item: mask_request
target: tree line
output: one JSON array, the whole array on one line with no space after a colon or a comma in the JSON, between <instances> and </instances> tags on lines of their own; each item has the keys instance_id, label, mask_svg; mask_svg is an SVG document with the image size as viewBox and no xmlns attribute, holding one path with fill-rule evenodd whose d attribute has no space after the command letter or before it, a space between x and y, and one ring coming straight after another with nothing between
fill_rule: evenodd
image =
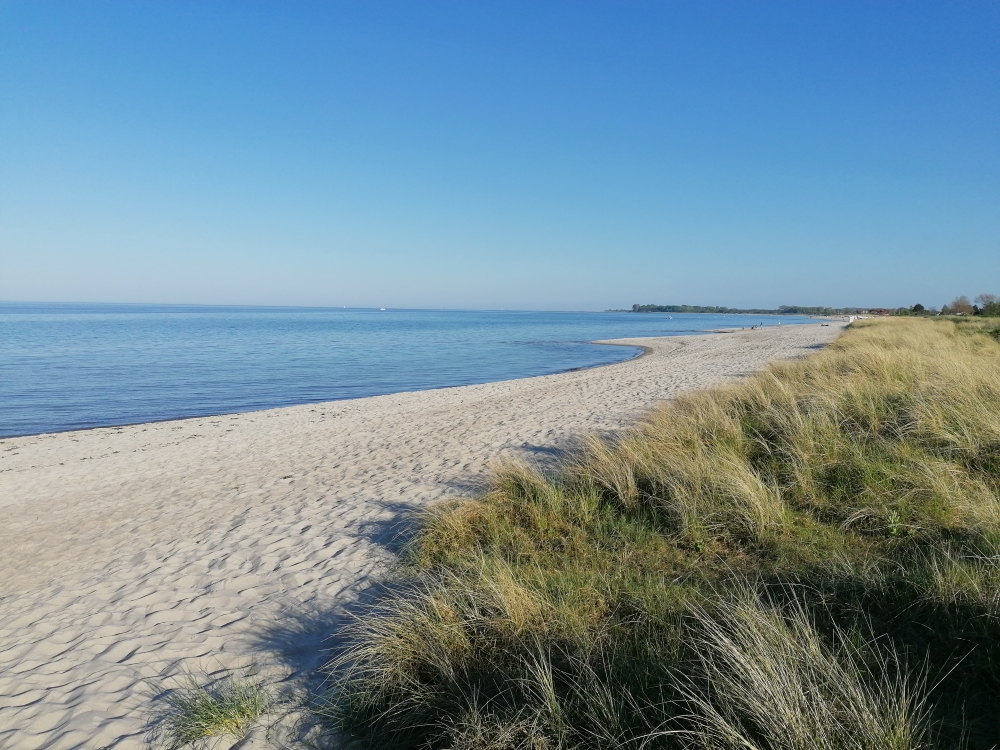
<instances>
[{"instance_id":1,"label":"tree line","mask_svg":"<svg viewBox=\"0 0 1000 750\"><path fill-rule=\"evenodd\" d=\"M719 306L642 304L633 304L630 311L637 313L699 313L833 316L872 313L908 316L957 315L1000 317L1000 298L993 294L984 293L977 296L974 302L964 295L956 297L950 304L944 305L940 308L928 308L921 304L893 309L852 307L838 308L810 306L782 305L775 309L753 308L747 309ZM630 310L617 310L614 312L627 312Z\"/></svg>"},{"instance_id":2,"label":"tree line","mask_svg":"<svg viewBox=\"0 0 1000 750\"><path fill-rule=\"evenodd\" d=\"M932 308L926 308L919 303L909 308L900 308L892 312L896 315L960 315L994 317L1000 317L1000 299L996 294L982 293L975 298L974 302L964 295L957 296L950 304L943 305L939 310Z\"/></svg>"},{"instance_id":3,"label":"tree line","mask_svg":"<svg viewBox=\"0 0 1000 750\"><path fill-rule=\"evenodd\" d=\"M778 315L782 314L797 315L833 315L856 314L860 311L857 307L845 308L815 307L782 305L775 309L743 309L718 306L678 305L633 304L630 312L685 313L745 314L761 314Z\"/></svg>"}]
</instances>

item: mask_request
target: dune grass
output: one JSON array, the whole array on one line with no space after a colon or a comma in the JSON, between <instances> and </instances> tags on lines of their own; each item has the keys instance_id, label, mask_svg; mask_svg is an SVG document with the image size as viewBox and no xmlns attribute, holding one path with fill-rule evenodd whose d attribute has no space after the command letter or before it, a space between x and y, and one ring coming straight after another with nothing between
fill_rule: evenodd
<instances>
[{"instance_id":1,"label":"dune grass","mask_svg":"<svg viewBox=\"0 0 1000 750\"><path fill-rule=\"evenodd\" d=\"M165 694L158 714L151 723L147 745L166 750L179 750L186 747L199 748L211 747L227 737L232 741L242 739L257 722L273 705L269 692L262 682L250 676L228 675L216 680L200 680L189 674Z\"/></svg>"},{"instance_id":2,"label":"dune grass","mask_svg":"<svg viewBox=\"0 0 1000 750\"><path fill-rule=\"evenodd\" d=\"M504 467L484 498L436 506L407 550L390 593L355 623L348 644L329 667L336 686L321 713L366 746L384 748L552 748L853 749L992 748L1000 742L1000 496L1000 348L985 325L943 320L894 319L856 323L831 347L803 361L778 364L738 384L681 397L614 439L593 439L556 475L546 476L525 467Z\"/></svg>"}]
</instances>

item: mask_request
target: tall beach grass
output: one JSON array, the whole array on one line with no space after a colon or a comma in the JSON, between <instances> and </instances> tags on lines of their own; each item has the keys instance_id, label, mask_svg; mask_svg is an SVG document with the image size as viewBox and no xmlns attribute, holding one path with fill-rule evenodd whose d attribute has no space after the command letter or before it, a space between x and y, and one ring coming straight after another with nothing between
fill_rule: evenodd
<instances>
[{"instance_id":1,"label":"tall beach grass","mask_svg":"<svg viewBox=\"0 0 1000 750\"><path fill-rule=\"evenodd\" d=\"M353 626L348 644L330 665L334 688L320 713L369 748L549 748L841 749L990 748L1000 744L1000 346L985 326L941 320L897 319L856 323L835 344L805 360L778 364L737 384L678 398L615 439L593 439L553 476L517 465L502 468L485 497L434 507L408 549L388 594Z\"/></svg>"}]
</instances>

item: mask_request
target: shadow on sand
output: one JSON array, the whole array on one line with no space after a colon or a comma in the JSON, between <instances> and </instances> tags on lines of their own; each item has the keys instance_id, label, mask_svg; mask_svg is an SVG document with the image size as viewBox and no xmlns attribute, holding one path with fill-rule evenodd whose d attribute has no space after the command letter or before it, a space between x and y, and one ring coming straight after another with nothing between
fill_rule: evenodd
<instances>
[{"instance_id":1,"label":"shadow on sand","mask_svg":"<svg viewBox=\"0 0 1000 750\"><path fill-rule=\"evenodd\" d=\"M250 647L264 660L279 668L286 676L276 687L285 709L270 731L278 741L278 747L347 747L342 738L337 737L333 727L313 710L331 690L331 675L325 667L348 643L347 626L369 611L392 586L393 568L391 562L376 581L365 580L345 590L333 604L291 604L281 609L278 616L250 634ZM406 503L380 503L373 503L373 515L379 518L357 526L355 535L387 553L390 559L396 560L419 529L423 508ZM581 446L578 442L554 446L525 443L518 447L510 458L546 472L553 471ZM467 498L479 496L488 489L488 480L482 476L466 478L449 484L446 497Z\"/></svg>"}]
</instances>

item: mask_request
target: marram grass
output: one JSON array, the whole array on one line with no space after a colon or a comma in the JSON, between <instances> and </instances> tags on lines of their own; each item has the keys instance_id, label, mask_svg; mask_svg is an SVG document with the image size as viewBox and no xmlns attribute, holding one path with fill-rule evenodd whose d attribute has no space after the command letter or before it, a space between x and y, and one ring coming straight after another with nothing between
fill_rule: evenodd
<instances>
[{"instance_id":1,"label":"marram grass","mask_svg":"<svg viewBox=\"0 0 1000 750\"><path fill-rule=\"evenodd\" d=\"M1000 745L1000 452L1000 346L984 327L950 321L901 319L856 323L831 347L805 360L777 365L735 385L681 397L613 440L594 439L555 476L520 467L501 469L485 497L433 508L406 554L392 591L356 622L347 645L330 666L335 687L320 713L368 747L510 749L629 748L907 750Z\"/></svg>"},{"instance_id":2,"label":"marram grass","mask_svg":"<svg viewBox=\"0 0 1000 750\"><path fill-rule=\"evenodd\" d=\"M203 748L215 746L221 740L229 739L229 744L244 737L260 718L270 710L272 702L269 692L262 682L250 676L228 675L206 686L193 675L186 675L182 681L165 695L158 714L152 722L147 744L152 747L168 750L179 750L186 747Z\"/></svg>"}]
</instances>

